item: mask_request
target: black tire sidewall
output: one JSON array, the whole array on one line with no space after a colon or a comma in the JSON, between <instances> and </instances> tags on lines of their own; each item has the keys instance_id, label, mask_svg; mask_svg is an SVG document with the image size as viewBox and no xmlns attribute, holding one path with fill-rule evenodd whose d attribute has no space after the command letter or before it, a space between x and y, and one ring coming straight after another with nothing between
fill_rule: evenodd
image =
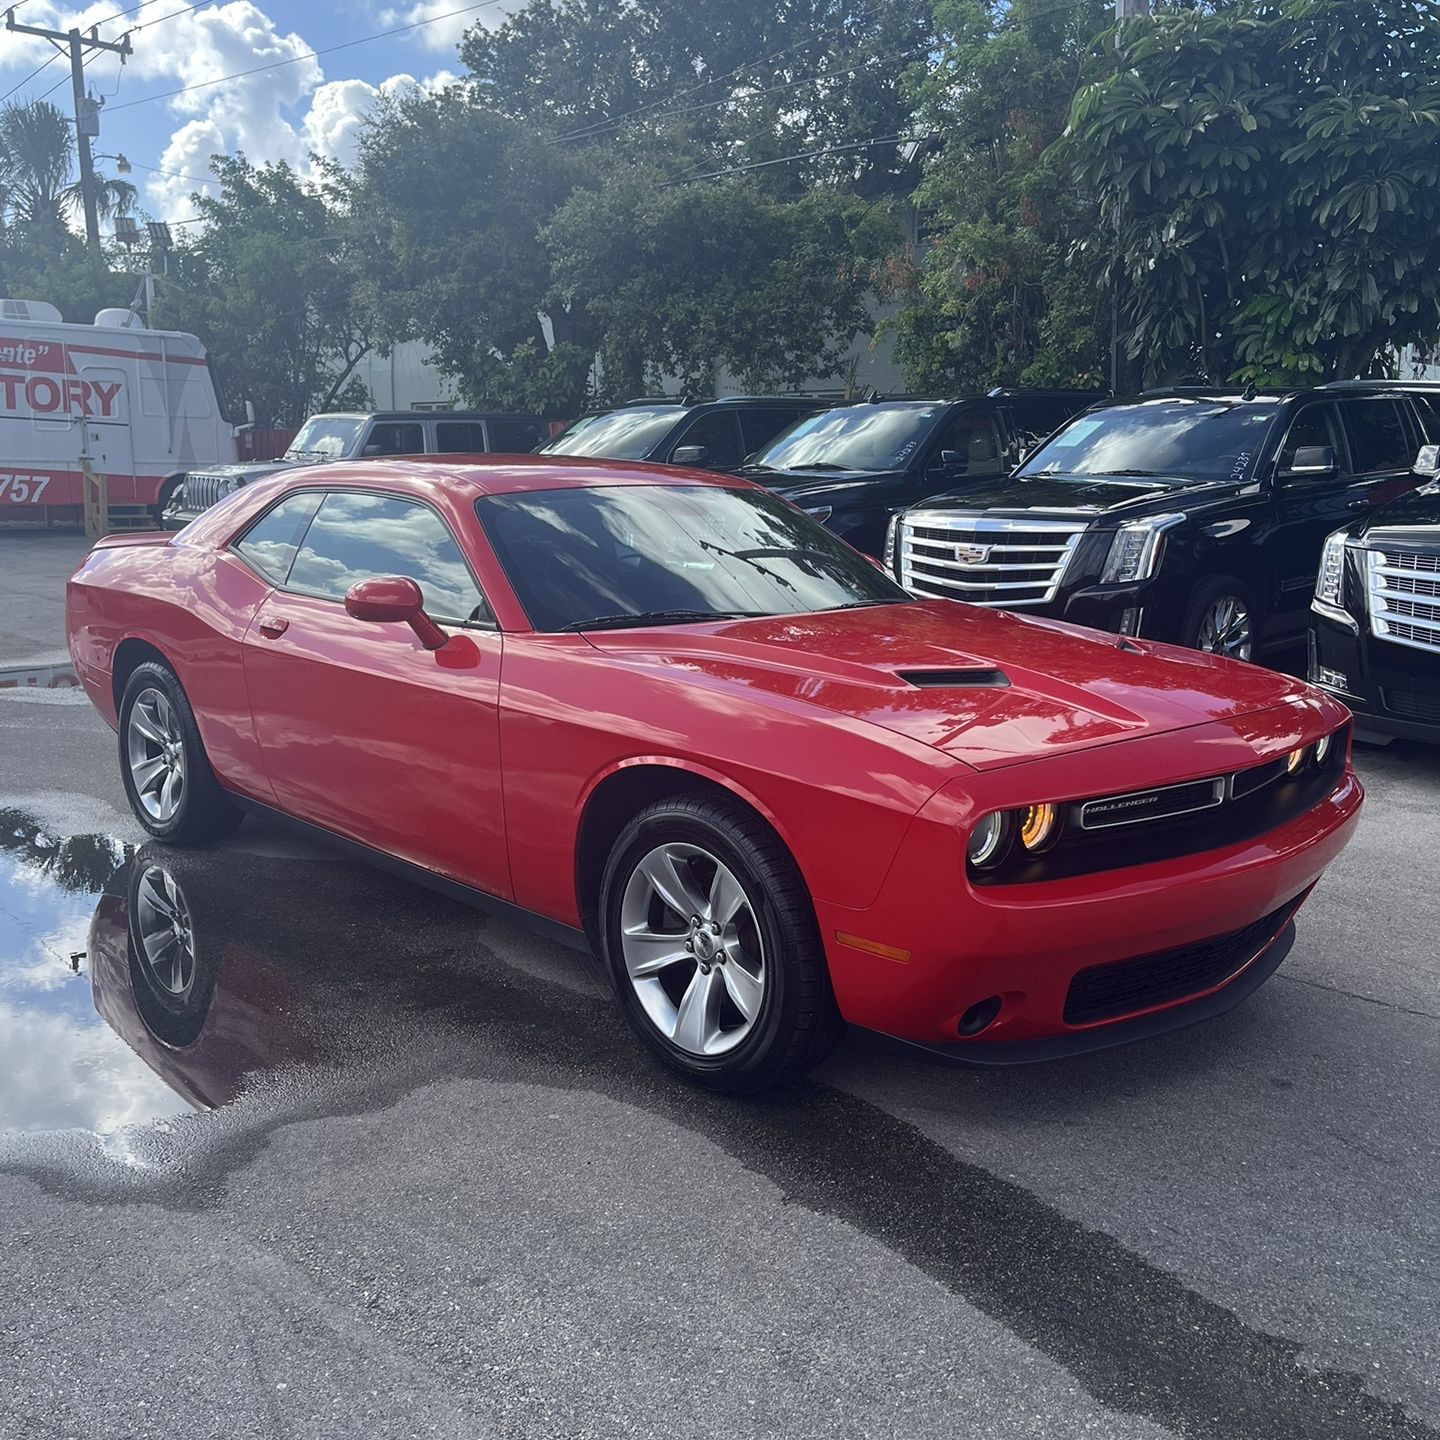
<instances>
[{"instance_id":1,"label":"black tire sidewall","mask_svg":"<svg viewBox=\"0 0 1440 1440\"><path fill-rule=\"evenodd\" d=\"M190 704L178 680L169 667L158 661L147 661L137 666L127 681L118 715L118 744L122 784L133 814L140 825L155 839L173 844L186 844L220 836L237 823L234 810L214 779ZM136 792L129 765L128 738L130 714L141 692L153 689L165 694L179 723L184 747L185 781L180 806L170 821L158 822L146 812Z\"/></svg>"},{"instance_id":2,"label":"black tire sidewall","mask_svg":"<svg viewBox=\"0 0 1440 1440\"><path fill-rule=\"evenodd\" d=\"M138 892L142 876L152 868L164 868L184 893L183 877L171 866L142 851L134 859L127 887L127 932L130 983L137 1011L150 1033L170 1048L183 1048L196 1042L205 1027L214 991L218 965L216 950L205 943L205 931L196 923L194 906L186 898L186 907L190 918L195 975L190 992L181 1004L152 984L150 967L142 957L143 950L138 923Z\"/></svg>"},{"instance_id":3,"label":"black tire sidewall","mask_svg":"<svg viewBox=\"0 0 1440 1440\"><path fill-rule=\"evenodd\" d=\"M702 819L686 810L662 805L649 807L622 831L607 863L601 889L602 956L624 1015L646 1045L660 1060L689 1078L718 1089L752 1089L770 1083L778 1052L784 1052L790 1027L794 1024L792 997L793 965L802 962L807 948L819 949L818 939L781 913L771 896L770 861L719 815ZM759 1019L744 1040L729 1053L708 1059L680 1049L658 1031L644 1011L626 972L619 936L621 897L637 862L658 845L676 842L694 844L708 851L729 868L746 892L761 933L766 965L765 988Z\"/></svg>"}]
</instances>

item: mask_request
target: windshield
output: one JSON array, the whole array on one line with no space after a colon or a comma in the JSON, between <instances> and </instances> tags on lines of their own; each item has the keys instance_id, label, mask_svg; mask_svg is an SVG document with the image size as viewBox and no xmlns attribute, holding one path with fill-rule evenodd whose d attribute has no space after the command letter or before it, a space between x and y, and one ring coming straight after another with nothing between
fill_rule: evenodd
<instances>
[{"instance_id":1,"label":"windshield","mask_svg":"<svg viewBox=\"0 0 1440 1440\"><path fill-rule=\"evenodd\" d=\"M1120 405L1076 417L1022 466L1018 475L1132 476L1194 480L1245 480L1251 477L1267 430L1280 408L1276 402L1231 402L1195 399L1167 398Z\"/></svg>"},{"instance_id":2,"label":"windshield","mask_svg":"<svg viewBox=\"0 0 1440 1440\"><path fill-rule=\"evenodd\" d=\"M658 408L634 407L599 415L581 417L557 437L540 448L541 453L565 454L602 458L634 460L643 459L664 437L675 421L685 413L683 407L667 406Z\"/></svg>"},{"instance_id":3,"label":"windshield","mask_svg":"<svg viewBox=\"0 0 1440 1440\"><path fill-rule=\"evenodd\" d=\"M802 512L767 492L712 486L639 485L565 489L485 497L476 502L478 512L512 586L537 630L554 631L596 620L702 620L714 616L791 614L906 600L906 593L874 566Z\"/></svg>"},{"instance_id":4,"label":"windshield","mask_svg":"<svg viewBox=\"0 0 1440 1440\"><path fill-rule=\"evenodd\" d=\"M285 453L285 459L312 458L338 458L351 454L365 422L362 417L345 418L317 418L309 420L303 425Z\"/></svg>"},{"instance_id":5,"label":"windshield","mask_svg":"<svg viewBox=\"0 0 1440 1440\"><path fill-rule=\"evenodd\" d=\"M862 405L835 410L804 418L751 458L751 464L771 470L790 471L816 468L861 471L885 471L904 467L944 409L943 405L925 403L900 405Z\"/></svg>"}]
</instances>

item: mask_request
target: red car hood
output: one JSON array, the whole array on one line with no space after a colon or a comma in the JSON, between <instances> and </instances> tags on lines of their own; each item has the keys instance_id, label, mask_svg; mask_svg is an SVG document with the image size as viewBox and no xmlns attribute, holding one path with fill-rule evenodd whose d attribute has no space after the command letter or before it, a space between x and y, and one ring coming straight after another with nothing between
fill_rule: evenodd
<instances>
[{"instance_id":1,"label":"red car hood","mask_svg":"<svg viewBox=\"0 0 1440 1440\"><path fill-rule=\"evenodd\" d=\"M880 726L932 746L981 769L1131 738L1233 718L1287 702L1306 703L1314 693L1296 680L1256 667L1150 641L1132 642L1070 625L945 601L926 602L721 623L711 626L587 633L589 641L607 654L686 673L692 677L785 697Z\"/></svg>"}]
</instances>

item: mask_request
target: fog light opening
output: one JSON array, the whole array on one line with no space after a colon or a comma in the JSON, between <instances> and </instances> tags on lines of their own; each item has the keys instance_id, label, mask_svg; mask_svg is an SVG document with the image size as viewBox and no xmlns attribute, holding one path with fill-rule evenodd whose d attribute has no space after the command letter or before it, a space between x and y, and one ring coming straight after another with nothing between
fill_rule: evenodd
<instances>
[{"instance_id":1,"label":"fog light opening","mask_svg":"<svg viewBox=\"0 0 1440 1440\"><path fill-rule=\"evenodd\" d=\"M971 1037L978 1034L992 1024L998 1015L1002 1002L998 995L983 1000L968 1008L961 1017L957 1026L957 1033L963 1037Z\"/></svg>"}]
</instances>

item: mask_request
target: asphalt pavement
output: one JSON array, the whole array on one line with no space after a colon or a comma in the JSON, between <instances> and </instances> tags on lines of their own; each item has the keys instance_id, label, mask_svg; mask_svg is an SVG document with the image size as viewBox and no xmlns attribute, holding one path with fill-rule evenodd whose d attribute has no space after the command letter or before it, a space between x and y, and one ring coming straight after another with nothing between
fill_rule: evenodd
<instances>
[{"instance_id":1,"label":"asphalt pavement","mask_svg":"<svg viewBox=\"0 0 1440 1440\"><path fill-rule=\"evenodd\" d=\"M855 1035L805 1085L770 1099L717 1100L657 1071L625 1031L591 960L250 821L223 847L181 854L143 843L119 790L114 737L69 682L63 643L63 581L86 547L75 534L0 536L0 1437L787 1437L1192 1437L1196 1440L1319 1440L1440 1437L1440 898L1440 752L1412 744L1356 752L1369 797L1358 836L1303 909L1293 954L1262 991L1222 1020L1123 1050L1016 1071L968 1071L901 1057ZM140 1007L128 979L129 921L147 883L175 884L194 919L204 1017Z\"/></svg>"}]
</instances>

